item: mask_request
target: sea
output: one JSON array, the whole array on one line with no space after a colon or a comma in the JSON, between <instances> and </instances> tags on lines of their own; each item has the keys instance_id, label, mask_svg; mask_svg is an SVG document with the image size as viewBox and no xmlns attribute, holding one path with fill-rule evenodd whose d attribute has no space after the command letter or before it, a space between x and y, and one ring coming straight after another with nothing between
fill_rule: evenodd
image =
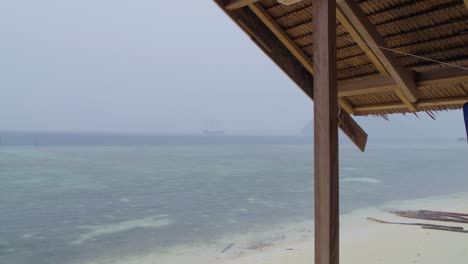
<instances>
[{"instance_id":1,"label":"sea","mask_svg":"<svg viewBox=\"0 0 468 264\"><path fill-rule=\"evenodd\" d=\"M214 256L235 247L237 238L248 234L253 242L256 232L268 233L278 226L314 221L313 138L308 136L262 136L140 135L128 136L124 135L47 133L36 134L20 133L2 133L0 149L0 264L19 264L115 263L119 260L147 255L160 256L177 253L170 249L208 245ZM370 139L366 152L362 153L345 139L341 139L340 156L340 213L345 214L361 208L376 206L390 201L414 199L468 191L468 145L455 139L414 139ZM164 263L156 258L151 263Z\"/></svg>"}]
</instances>

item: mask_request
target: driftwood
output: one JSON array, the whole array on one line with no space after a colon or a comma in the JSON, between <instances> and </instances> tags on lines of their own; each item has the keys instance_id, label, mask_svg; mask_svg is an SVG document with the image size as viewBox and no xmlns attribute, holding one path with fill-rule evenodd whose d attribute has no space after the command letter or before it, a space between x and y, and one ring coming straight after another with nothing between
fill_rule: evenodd
<instances>
[{"instance_id":1,"label":"driftwood","mask_svg":"<svg viewBox=\"0 0 468 264\"><path fill-rule=\"evenodd\" d=\"M384 221L373 218L368 217L367 219L373 221L380 223L389 224L400 225L404 225L421 226L422 228L433 229L443 230L450 231L464 231L464 229L463 227L453 226L447 226L430 224L422 223L412 223L398 222L394 222Z\"/></svg>"},{"instance_id":2,"label":"driftwood","mask_svg":"<svg viewBox=\"0 0 468 264\"><path fill-rule=\"evenodd\" d=\"M232 243L230 244L223 249L220 253L224 253L225 252L235 245L235 243Z\"/></svg>"},{"instance_id":3,"label":"driftwood","mask_svg":"<svg viewBox=\"0 0 468 264\"><path fill-rule=\"evenodd\" d=\"M460 213L450 212L434 211L424 210L420 210L423 212L427 212L437 214L447 215L461 217L468 217L468 214Z\"/></svg>"},{"instance_id":4,"label":"driftwood","mask_svg":"<svg viewBox=\"0 0 468 264\"><path fill-rule=\"evenodd\" d=\"M428 229L444 231L458 232L463 233L468 233L468 231L464 230L452 229L453 228L437 227L424 226L421 228L426 229Z\"/></svg>"},{"instance_id":5,"label":"driftwood","mask_svg":"<svg viewBox=\"0 0 468 264\"><path fill-rule=\"evenodd\" d=\"M436 221L463 223L468 224L468 215L459 213L434 211L424 210L413 211L415 210L408 210L406 211L389 211L389 212L399 216L407 218L427 220Z\"/></svg>"}]
</instances>

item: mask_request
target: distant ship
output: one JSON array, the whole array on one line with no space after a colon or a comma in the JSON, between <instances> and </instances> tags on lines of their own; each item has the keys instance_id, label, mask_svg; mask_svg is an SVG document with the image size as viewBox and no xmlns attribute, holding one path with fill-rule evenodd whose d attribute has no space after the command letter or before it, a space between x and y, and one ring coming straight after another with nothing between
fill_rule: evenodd
<instances>
[{"instance_id":1,"label":"distant ship","mask_svg":"<svg viewBox=\"0 0 468 264\"><path fill-rule=\"evenodd\" d=\"M202 133L205 135L225 135L225 131L223 130L202 130Z\"/></svg>"}]
</instances>

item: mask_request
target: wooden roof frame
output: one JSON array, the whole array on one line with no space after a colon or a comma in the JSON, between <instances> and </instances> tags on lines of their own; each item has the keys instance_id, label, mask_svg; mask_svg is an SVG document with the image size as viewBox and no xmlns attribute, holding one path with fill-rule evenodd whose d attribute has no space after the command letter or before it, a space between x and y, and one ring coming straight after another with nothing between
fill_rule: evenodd
<instances>
[{"instance_id":1,"label":"wooden roof frame","mask_svg":"<svg viewBox=\"0 0 468 264\"><path fill-rule=\"evenodd\" d=\"M412 111L417 111L412 103L418 101L419 93L414 78L414 74L409 70L401 66L394 55L393 52L389 51L383 39L372 24L369 19L364 13L355 1L347 0L337 0L338 8L343 15L338 18L340 21L349 32L354 39L370 58L378 58L371 60L380 72L381 74L386 76L390 75L395 80L399 87L397 94L404 104ZM382 68L386 69L383 72Z\"/></svg>"},{"instance_id":2,"label":"wooden roof frame","mask_svg":"<svg viewBox=\"0 0 468 264\"><path fill-rule=\"evenodd\" d=\"M360 114L366 114L366 111L372 111L392 109L401 109L409 112L424 111L426 106L439 106L444 102L448 105L468 101L468 98L461 97L450 100L444 99L420 100L419 92L422 87L457 81L467 81L468 77L465 71L454 69L448 70L444 69L425 73L421 75L400 65L393 52L389 51L384 40L355 1L351 0L336 0L336 18L352 37L349 41L354 41L366 55L380 74L380 78L361 80L346 80L338 83L338 103L347 115ZM254 41L309 97L313 100L313 77L309 76L314 74L313 62L277 23L260 4L258 0L214 0ZM391 92L396 94L401 102L375 105L353 106L346 97L376 93ZM367 135L351 117L342 119L353 121L351 126L343 123L341 128L361 150L365 149ZM286 59L288 54L295 58ZM350 131L350 129L357 129L357 131ZM258 29L262 24L262 30Z\"/></svg>"},{"instance_id":3,"label":"wooden roof frame","mask_svg":"<svg viewBox=\"0 0 468 264\"><path fill-rule=\"evenodd\" d=\"M314 102L314 146L315 244L315 264L339 264L339 184L338 125L363 152L365 150L367 135L352 118L349 114L360 113L386 113L401 109L405 112L425 111L425 108L433 109L439 106L462 105L468 101L468 91L461 88L465 96L457 98L451 97L427 96L427 88L433 89L440 85L466 85L468 78L466 68L449 68L417 73L400 65L394 53L389 51L383 38L355 0L315 0L312 6L313 60L292 40L262 6L257 0L214 0L238 26L242 28L250 37ZM337 19L369 59L381 76L374 79L338 81L337 58ZM351 104L358 96L384 92L392 92L398 96L389 96L388 100L379 102L393 102L385 104L371 105ZM402 103L394 103L395 99L400 99ZM339 111L338 103L345 111Z\"/></svg>"},{"instance_id":4,"label":"wooden roof frame","mask_svg":"<svg viewBox=\"0 0 468 264\"><path fill-rule=\"evenodd\" d=\"M418 81L417 73L405 68L399 64L394 54L389 50L381 36L355 1L351 0L337 0L337 6L336 13L337 19L348 32L351 36L353 41L359 46L379 72L382 78L375 81L371 80L367 80L363 81L365 85L362 85L362 81L346 81L338 86L340 88L345 87L346 92L339 89L339 105L349 114L354 114L358 112L348 101L345 97L355 95L374 93L386 91L390 91L395 93L410 112L414 112L422 110L416 106L426 105L426 103L416 103L420 100L419 91L422 83ZM305 67L313 75L313 62L262 7L258 2L260 0L230 0L225 4L224 8L231 11L243 8L250 8L258 17ZM456 70L452 75L456 77L459 75L466 78L466 72L461 72L456 69L451 69L450 71ZM391 86L385 88L381 87L381 83L391 83ZM387 105L383 104L381 109L390 109ZM356 85L355 89L348 90L350 85ZM404 108L399 104L393 104L399 108ZM434 79L432 83L438 83ZM468 0L464 0L466 5ZM373 83L377 84L375 86L371 85ZM437 76L437 72L433 72ZM373 107L377 110L377 106Z\"/></svg>"},{"instance_id":5,"label":"wooden roof frame","mask_svg":"<svg viewBox=\"0 0 468 264\"><path fill-rule=\"evenodd\" d=\"M414 78L414 74L400 65L397 61L393 53L380 47L387 48L383 39L377 32L367 17L358 6L356 2L348 0L337 0L337 18L350 34L355 42L364 52L383 76L391 76L397 83L400 89L395 90L398 96L410 111L417 111L413 103L418 100L419 94ZM302 51L287 35L266 12L258 3L259 0L230 0L225 6L226 10L233 10L249 6L259 17L275 34L292 52L295 56L306 64L308 69L313 73L310 69L313 64ZM353 108L345 98L339 98L340 104L348 113L352 114L356 113Z\"/></svg>"},{"instance_id":6,"label":"wooden roof frame","mask_svg":"<svg viewBox=\"0 0 468 264\"><path fill-rule=\"evenodd\" d=\"M389 76L374 79L360 80L349 80L338 82L338 96L343 97L367 94L371 93L386 92L398 90L399 86L393 78ZM468 82L468 76L465 70L454 68L444 68L421 73L412 72L416 84L419 90L423 87Z\"/></svg>"},{"instance_id":7,"label":"wooden roof frame","mask_svg":"<svg viewBox=\"0 0 468 264\"><path fill-rule=\"evenodd\" d=\"M294 48L292 44L287 42L287 38L280 38L278 35L282 33L278 30L272 30L274 25L265 23L266 17L261 17L261 10L256 8L256 1L237 1L215 0L214 2L239 26L266 55L293 80L309 98L313 100L314 79L312 74L313 70L305 59L300 56L296 56L299 50L293 52ZM340 111L340 117L341 121L339 127L360 150L364 151L366 147L368 135L346 111ZM231 10L227 9L226 5L232 5Z\"/></svg>"}]
</instances>

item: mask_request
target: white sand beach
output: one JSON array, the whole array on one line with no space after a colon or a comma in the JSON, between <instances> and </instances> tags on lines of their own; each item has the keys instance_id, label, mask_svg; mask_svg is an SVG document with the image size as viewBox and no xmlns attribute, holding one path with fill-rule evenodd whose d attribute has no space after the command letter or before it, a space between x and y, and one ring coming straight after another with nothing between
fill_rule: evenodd
<instances>
[{"instance_id":1,"label":"white sand beach","mask_svg":"<svg viewBox=\"0 0 468 264\"><path fill-rule=\"evenodd\" d=\"M381 220L414 223L426 223L453 226L462 226L468 231L468 224L451 223L402 218L386 212L385 208L398 209L412 209L416 210L423 209L439 211L451 211L468 213L468 194L464 193L447 196L401 202L401 201L389 203L380 208L372 208L355 211L341 218L341 254L340 259L342 263L370 263L392 264L399 263L403 264L412 263L438 264L443 263L468 263L468 233L462 233L423 229L418 226L409 226L385 224L368 221L365 217L373 217ZM300 264L313 263L314 253L314 245L313 238L309 238L294 244L283 243L260 252L250 254L246 256L213 263L238 264L264 263L272 264L289 263Z\"/></svg>"},{"instance_id":2,"label":"white sand beach","mask_svg":"<svg viewBox=\"0 0 468 264\"><path fill-rule=\"evenodd\" d=\"M468 224L429 221L399 217L385 211L389 209L449 211L468 213L468 193L460 193L451 195L407 201L397 201L388 203L377 208L370 208L358 210L341 216L341 263L355 263L374 264L417 263L432 264L449 263L458 264L467 263L468 255L468 233L462 233L424 229L418 226L409 226L385 224L368 221L366 217L372 217L380 220L413 223L426 223L450 226L461 226L468 231ZM118 259L101 259L92 263L147 264L163 264L176 263L199 264L203 263L222 264L308 264L313 263L314 255L313 228L313 222L303 222L285 226L279 226L269 231L254 231L247 235L236 235L228 236L220 241L205 245L183 246L144 256L136 256ZM233 244L228 249L221 253L222 249Z\"/></svg>"}]
</instances>

